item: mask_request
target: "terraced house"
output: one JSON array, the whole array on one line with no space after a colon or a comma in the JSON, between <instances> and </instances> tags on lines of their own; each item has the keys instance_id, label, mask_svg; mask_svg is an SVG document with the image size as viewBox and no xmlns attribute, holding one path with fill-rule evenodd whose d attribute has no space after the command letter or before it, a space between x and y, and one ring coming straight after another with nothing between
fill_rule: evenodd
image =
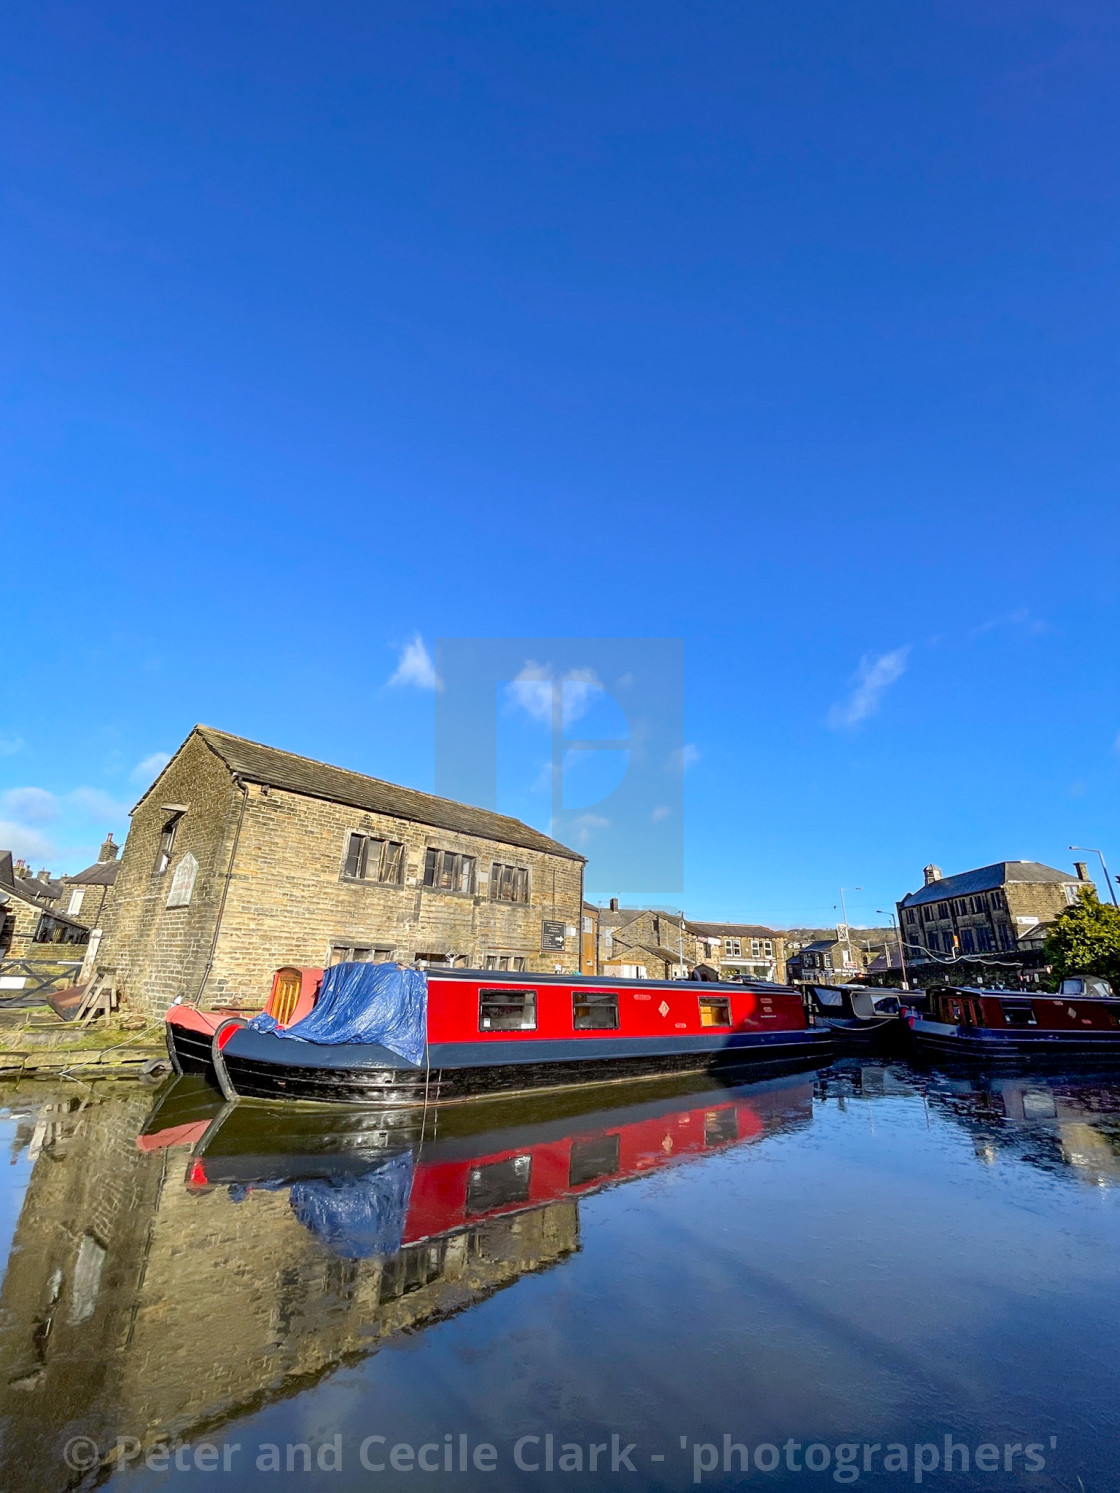
<instances>
[{"instance_id":1,"label":"terraced house","mask_svg":"<svg viewBox=\"0 0 1120 1493\"><path fill-rule=\"evenodd\" d=\"M178 997L204 1005L262 1005L274 970L281 965L319 966L344 960L388 959L525 971L577 970L584 857L515 819L382 781L198 725L134 810L114 890L82 976L111 978L124 1001L156 1014Z\"/></svg>"}]
</instances>

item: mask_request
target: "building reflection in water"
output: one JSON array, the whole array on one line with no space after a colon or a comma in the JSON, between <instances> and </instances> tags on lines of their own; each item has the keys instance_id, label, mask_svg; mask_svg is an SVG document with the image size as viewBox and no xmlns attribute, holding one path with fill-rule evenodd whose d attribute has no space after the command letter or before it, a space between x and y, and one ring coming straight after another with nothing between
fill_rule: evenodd
<instances>
[{"instance_id":1,"label":"building reflection in water","mask_svg":"<svg viewBox=\"0 0 1120 1493\"><path fill-rule=\"evenodd\" d=\"M200 1083L182 1079L153 1104L141 1090L108 1098L39 1103L21 1123L16 1145L34 1160L0 1296L0 1382L5 1403L0 1485L10 1491L68 1484L60 1454L67 1438L82 1434L107 1447L119 1437L196 1439L273 1400L302 1390L339 1365L366 1356L388 1339L463 1311L525 1275L554 1267L579 1248L580 1196L811 1122L813 1078L794 1074L756 1084L711 1090L701 1078L545 1096L529 1101L485 1101L422 1114L222 1107Z\"/></svg>"},{"instance_id":2,"label":"building reflection in water","mask_svg":"<svg viewBox=\"0 0 1120 1493\"><path fill-rule=\"evenodd\" d=\"M818 1095L843 1104L856 1095L868 1100L922 1095L933 1114L947 1118L970 1133L977 1158L989 1164L1005 1157L1094 1186L1120 1186L1120 1074L1072 1075L1039 1071L975 1069L951 1074L914 1071L905 1065L867 1064L839 1063L818 1083Z\"/></svg>"}]
</instances>

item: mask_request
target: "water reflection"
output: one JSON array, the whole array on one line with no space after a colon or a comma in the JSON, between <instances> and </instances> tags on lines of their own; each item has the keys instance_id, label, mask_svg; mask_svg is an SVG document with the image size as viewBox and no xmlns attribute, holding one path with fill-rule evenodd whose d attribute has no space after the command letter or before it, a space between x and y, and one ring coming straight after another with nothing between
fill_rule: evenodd
<instances>
[{"instance_id":1,"label":"water reflection","mask_svg":"<svg viewBox=\"0 0 1120 1493\"><path fill-rule=\"evenodd\" d=\"M0 1297L0 1371L6 1421L0 1483L6 1490L58 1485L65 1439L81 1433L103 1446L122 1436L210 1434L231 1418L308 1387L337 1366L373 1353L386 1340L463 1311L528 1275L551 1269L580 1248L580 1198L608 1187L809 1125L813 1111L813 1078L795 1074L761 1083L713 1090L700 1078L510 1102L486 1101L420 1114L221 1107L201 1083L182 1079L155 1103L137 1089L103 1103L89 1097L45 1103L19 1121L17 1145L35 1156Z\"/></svg>"},{"instance_id":2,"label":"water reflection","mask_svg":"<svg viewBox=\"0 0 1120 1493\"><path fill-rule=\"evenodd\" d=\"M1074 1075L1029 1071L916 1072L904 1065L864 1064L854 1061L835 1064L818 1082L818 1098L835 1100L841 1108L856 1097L866 1100L923 1096L931 1111L968 1131L976 1156L987 1164L1001 1158L1013 1160L1096 1187L1120 1186L1120 1086L1116 1074Z\"/></svg>"}]
</instances>

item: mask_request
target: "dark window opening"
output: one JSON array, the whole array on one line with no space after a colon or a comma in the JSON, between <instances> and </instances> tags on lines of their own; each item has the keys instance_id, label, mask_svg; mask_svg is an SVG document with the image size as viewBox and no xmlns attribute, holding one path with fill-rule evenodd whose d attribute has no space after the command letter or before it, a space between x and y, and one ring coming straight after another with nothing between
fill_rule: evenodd
<instances>
[{"instance_id":1,"label":"dark window opening","mask_svg":"<svg viewBox=\"0 0 1120 1493\"><path fill-rule=\"evenodd\" d=\"M393 952L392 947L381 947L358 945L346 945L334 944L331 949L330 962L332 966L343 962L386 962L391 960Z\"/></svg>"},{"instance_id":2,"label":"dark window opening","mask_svg":"<svg viewBox=\"0 0 1120 1493\"><path fill-rule=\"evenodd\" d=\"M504 1161L486 1164L472 1169L468 1176L466 1207L469 1214L480 1215L494 1209L528 1201L530 1192L532 1158L528 1155L520 1155Z\"/></svg>"},{"instance_id":3,"label":"dark window opening","mask_svg":"<svg viewBox=\"0 0 1120 1493\"><path fill-rule=\"evenodd\" d=\"M344 879L365 880L397 884L401 881L403 866L403 844L375 837L352 833L349 837L342 875Z\"/></svg>"},{"instance_id":4,"label":"dark window opening","mask_svg":"<svg viewBox=\"0 0 1120 1493\"><path fill-rule=\"evenodd\" d=\"M470 893L475 892L476 857L429 847L426 852L423 882L424 886L439 890Z\"/></svg>"},{"instance_id":5,"label":"dark window opening","mask_svg":"<svg viewBox=\"0 0 1120 1493\"><path fill-rule=\"evenodd\" d=\"M573 1029L578 1030L610 1030L619 1028L619 998L617 992L573 991Z\"/></svg>"},{"instance_id":6,"label":"dark window opening","mask_svg":"<svg viewBox=\"0 0 1120 1493\"><path fill-rule=\"evenodd\" d=\"M44 914L40 919L33 937L34 943L73 944L87 944L89 937L89 929L68 923Z\"/></svg>"},{"instance_id":7,"label":"dark window opening","mask_svg":"<svg viewBox=\"0 0 1120 1493\"><path fill-rule=\"evenodd\" d=\"M182 817L181 813L176 813L165 822L161 831L155 867L155 875L162 875L167 870L172 858L177 829Z\"/></svg>"},{"instance_id":8,"label":"dark window opening","mask_svg":"<svg viewBox=\"0 0 1120 1493\"><path fill-rule=\"evenodd\" d=\"M604 1177L617 1174L620 1166L620 1136L616 1134L579 1140L573 1143L570 1154L569 1185L574 1187L584 1185Z\"/></svg>"},{"instance_id":9,"label":"dark window opening","mask_svg":"<svg viewBox=\"0 0 1120 1493\"><path fill-rule=\"evenodd\" d=\"M535 1030L537 1025L537 991L531 990L482 989L479 994L479 1031L506 1031Z\"/></svg>"},{"instance_id":10,"label":"dark window opening","mask_svg":"<svg viewBox=\"0 0 1120 1493\"><path fill-rule=\"evenodd\" d=\"M730 999L718 997L701 997L698 1002L701 1027L731 1027Z\"/></svg>"},{"instance_id":11,"label":"dark window opening","mask_svg":"<svg viewBox=\"0 0 1120 1493\"><path fill-rule=\"evenodd\" d=\"M494 863L491 868L490 889L491 900L528 904L529 900L529 874L526 868Z\"/></svg>"},{"instance_id":12,"label":"dark window opening","mask_svg":"<svg viewBox=\"0 0 1120 1493\"><path fill-rule=\"evenodd\" d=\"M406 1248L394 1258L385 1262L382 1271L379 1288L379 1301L384 1302L396 1299L422 1288L440 1277L444 1267L446 1243L434 1245Z\"/></svg>"},{"instance_id":13,"label":"dark window opening","mask_svg":"<svg viewBox=\"0 0 1120 1493\"><path fill-rule=\"evenodd\" d=\"M1037 1019L1030 1001L1008 1001L1004 1000L1000 1002L1005 1024L1010 1026L1023 1028L1037 1025Z\"/></svg>"}]
</instances>

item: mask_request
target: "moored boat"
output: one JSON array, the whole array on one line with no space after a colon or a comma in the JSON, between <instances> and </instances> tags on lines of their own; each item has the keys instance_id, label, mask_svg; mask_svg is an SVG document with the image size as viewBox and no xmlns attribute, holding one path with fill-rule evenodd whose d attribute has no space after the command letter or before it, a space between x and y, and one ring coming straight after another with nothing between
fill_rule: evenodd
<instances>
[{"instance_id":1,"label":"moored boat","mask_svg":"<svg viewBox=\"0 0 1120 1493\"><path fill-rule=\"evenodd\" d=\"M244 1011L225 1006L206 1012L184 1003L174 1003L164 1017L165 1038L170 1061L176 1074L200 1073L213 1078L213 1037L226 1024L245 1024ZM313 1009L323 974L322 968L299 968L288 966L275 971L271 991L264 1010L281 1028L303 1019Z\"/></svg>"},{"instance_id":2,"label":"moored boat","mask_svg":"<svg viewBox=\"0 0 1120 1493\"><path fill-rule=\"evenodd\" d=\"M963 987L930 989L925 1013L909 1012L907 1019L912 1037L920 1051L971 1057L1066 1057L1079 1054L1120 1060L1120 1001L1105 981L1082 977L1065 980L1057 993Z\"/></svg>"},{"instance_id":3,"label":"moored boat","mask_svg":"<svg viewBox=\"0 0 1120 1493\"><path fill-rule=\"evenodd\" d=\"M831 1053L832 1033L814 1024L796 989L761 982L719 985L540 974L508 975L491 971L405 969L391 964L340 964L327 970L312 1014L283 1029L267 1017L217 1029L211 1042L216 1077L226 1097L404 1105L688 1071L722 1071Z\"/></svg>"},{"instance_id":4,"label":"moored boat","mask_svg":"<svg viewBox=\"0 0 1120 1493\"><path fill-rule=\"evenodd\" d=\"M848 985L842 986L806 985L806 999L818 1023L829 1028L839 1043L862 1048L886 1049L900 1044L905 1039L906 1029L900 991Z\"/></svg>"}]
</instances>

